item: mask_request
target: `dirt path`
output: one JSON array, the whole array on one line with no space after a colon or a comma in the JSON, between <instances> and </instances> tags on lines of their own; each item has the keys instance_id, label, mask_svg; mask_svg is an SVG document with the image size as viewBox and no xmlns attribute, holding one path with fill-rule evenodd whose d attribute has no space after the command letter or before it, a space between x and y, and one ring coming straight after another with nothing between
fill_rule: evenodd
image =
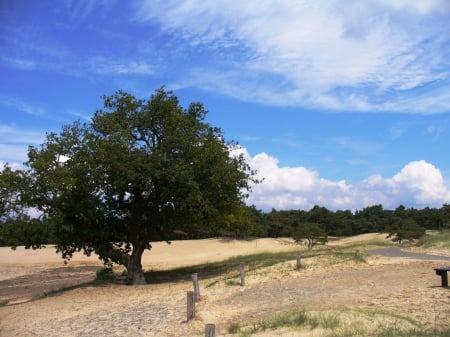
<instances>
[{"instance_id":1,"label":"dirt path","mask_svg":"<svg viewBox=\"0 0 450 337\"><path fill-rule=\"evenodd\" d=\"M24 302L28 301L33 298L40 296L45 296L49 293L60 289L85 283L92 281L98 268L97 266L66 266L62 267L52 268L0 281L0 301L7 300L10 304Z\"/></svg>"}]
</instances>

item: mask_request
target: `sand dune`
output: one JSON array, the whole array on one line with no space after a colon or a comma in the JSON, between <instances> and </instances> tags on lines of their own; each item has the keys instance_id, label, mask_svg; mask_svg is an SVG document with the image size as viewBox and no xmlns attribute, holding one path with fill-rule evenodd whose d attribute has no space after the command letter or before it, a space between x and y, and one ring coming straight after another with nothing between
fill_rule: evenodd
<instances>
[{"instance_id":1,"label":"sand dune","mask_svg":"<svg viewBox=\"0 0 450 337\"><path fill-rule=\"evenodd\" d=\"M434 274L433 267L442 265L440 261L423 261L375 256L369 258L366 264L340 263L321 257L303 259L305 269L295 270L295 261L282 263L260 270L248 271L246 287L240 287L232 275L203 278L199 274L202 299L197 305L197 314L194 320L186 323L186 291L192 290L191 281L180 281L140 286L111 285L106 287L82 287L38 300L0 307L0 335L11 336L201 336L206 323L214 323L217 327L217 336L226 336L229 325L235 321L242 325L272 316L279 312L293 310L300 307L309 310L320 310L337 308L379 310L385 310L410 317L426 327L448 327L450 314L450 299L448 289L440 288L440 279ZM209 239L210 240L177 241L169 245L165 243L155 243L152 250L144 255L143 262L144 269L163 269L222 260L228 257L267 251L293 251L304 248L296 245L289 239L263 239L244 241ZM45 286L46 274L61 272L61 279L68 282L81 275L87 279L91 279L96 268L103 266L95 256L87 257L77 254L66 267L51 247L42 250L32 251L21 248L14 252L6 248L0 248L0 294L8 294L8 288L1 289L3 282L13 283L34 275ZM344 245L352 242L370 240L381 237L372 234L329 242L331 246ZM290 330L284 336L300 336ZM283 332L272 332L272 335L282 336Z\"/></svg>"}]
</instances>

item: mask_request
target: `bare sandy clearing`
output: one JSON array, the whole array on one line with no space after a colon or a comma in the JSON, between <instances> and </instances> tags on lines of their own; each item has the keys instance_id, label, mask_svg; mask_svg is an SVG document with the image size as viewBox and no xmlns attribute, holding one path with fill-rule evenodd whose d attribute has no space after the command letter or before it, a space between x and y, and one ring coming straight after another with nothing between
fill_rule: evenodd
<instances>
[{"instance_id":1,"label":"bare sandy clearing","mask_svg":"<svg viewBox=\"0 0 450 337\"><path fill-rule=\"evenodd\" d=\"M226 336L229 325L234 322L244 325L254 323L282 312L302 308L308 310L337 309L354 309L383 310L411 317L424 326L444 328L450 326L450 290L439 287L441 279L435 275L432 268L443 264L438 261L425 261L377 256L370 257L367 264L336 260L324 255L304 259L304 268L299 271L295 270L295 260L247 272L247 284L244 288L237 285L238 271L235 280L223 275L204 280L199 274L202 299L197 306L197 316L193 321L186 323L186 291L192 290L191 282L180 281L135 287L116 285L98 288L88 287L80 288L36 301L0 307L0 335L18 336L201 336L206 323L216 323L218 336ZM180 241L171 244L155 243L152 251L145 255L143 264L145 269L169 268L220 260L232 256L268 251L292 250L293 254L298 247L289 240L260 239L256 241L232 241L214 240ZM3 273L4 267L23 267L28 271L38 265L43 273L55 272L55 268L90 268L94 270L102 264L95 258L77 257L65 267L51 248L47 248L38 259L31 251L24 251L14 258L14 252L0 250L0 276L6 277ZM372 240L373 236L345 239L344 244L361 240ZM301 336L297 333L285 331L284 336ZM45 283L46 277L35 270L41 281ZM283 334L271 332L274 337ZM336 246L343 243L335 241Z\"/></svg>"},{"instance_id":2,"label":"bare sandy clearing","mask_svg":"<svg viewBox=\"0 0 450 337\"><path fill-rule=\"evenodd\" d=\"M292 239L264 239L250 240L208 239L203 240L175 241L169 244L162 242L152 243L152 249L143 253L142 265L145 270L157 270L166 269L218 261L234 256L251 254L269 251L284 251L293 250L297 248ZM44 248L35 250L19 247L14 251L7 247L0 247L0 280L11 278L21 275L38 272L51 267L65 267L60 254L56 254L54 246L48 245ZM88 257L80 253L76 253L66 266L103 266L102 262L94 255Z\"/></svg>"}]
</instances>

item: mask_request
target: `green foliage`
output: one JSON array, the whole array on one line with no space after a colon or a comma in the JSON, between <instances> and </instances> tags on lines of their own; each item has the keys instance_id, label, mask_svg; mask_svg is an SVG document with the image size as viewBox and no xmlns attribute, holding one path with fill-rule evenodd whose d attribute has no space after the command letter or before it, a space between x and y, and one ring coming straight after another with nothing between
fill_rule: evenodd
<instances>
[{"instance_id":1,"label":"green foliage","mask_svg":"<svg viewBox=\"0 0 450 337\"><path fill-rule=\"evenodd\" d=\"M11 246L13 250L18 246L24 245L26 249L30 248L37 249L43 247L54 240L52 224L47 220L42 220L31 218L25 214L22 214L12 219L7 219L0 225L0 240L4 246Z\"/></svg>"},{"instance_id":2,"label":"green foliage","mask_svg":"<svg viewBox=\"0 0 450 337\"><path fill-rule=\"evenodd\" d=\"M294 233L293 238L296 243L300 243L302 240L306 240L308 249L312 249L315 245L320 244L324 244L328 242L328 238L327 234L323 228L319 225L314 223L301 224L298 230Z\"/></svg>"},{"instance_id":3,"label":"green foliage","mask_svg":"<svg viewBox=\"0 0 450 337\"><path fill-rule=\"evenodd\" d=\"M41 220L52 222L55 242L64 259L70 259L75 252L82 251L86 254L96 253L107 263L118 263L128 268L129 283L145 283L140 260L144 250L150 248L150 241L171 240L176 230L202 237L216 233L225 222L226 218L240 209L249 189L249 183L257 181L242 155L232 156L231 150L236 144L226 142L223 138L221 131L205 122L206 111L201 103L192 103L186 110L181 107L176 96L160 87L148 101L138 99L122 90L104 98L104 110L97 110L90 123L84 124L78 122L65 126L59 134L53 133L47 134L46 141L39 147L29 147L28 171L19 172L24 176L15 196L20 196L20 202L28 207L34 207L41 212ZM41 240L36 240L38 246Z\"/></svg>"},{"instance_id":4,"label":"green foliage","mask_svg":"<svg viewBox=\"0 0 450 337\"><path fill-rule=\"evenodd\" d=\"M220 234L226 236L230 236L236 239L250 237L261 237L266 235L266 230L263 225L262 217L262 212L256 209L254 206L250 207L244 205L240 205L235 212L227 216L224 224L220 230Z\"/></svg>"},{"instance_id":5,"label":"green foliage","mask_svg":"<svg viewBox=\"0 0 450 337\"><path fill-rule=\"evenodd\" d=\"M25 190L29 181L25 173L21 171L13 171L10 167L6 166L0 173L0 245L7 246L11 246L14 250L18 245L23 245L27 248L31 248L36 249L47 243L52 242L53 234L51 223L41 219L31 218L28 214L28 209L24 201L25 197L20 192Z\"/></svg>"},{"instance_id":6,"label":"green foliage","mask_svg":"<svg viewBox=\"0 0 450 337\"><path fill-rule=\"evenodd\" d=\"M107 268L101 268L96 271L96 281L100 281L109 280L114 278L114 275L111 268L105 267Z\"/></svg>"},{"instance_id":7,"label":"green foliage","mask_svg":"<svg viewBox=\"0 0 450 337\"><path fill-rule=\"evenodd\" d=\"M310 222L321 224L328 235L339 236L350 236L364 233L375 232L389 232L403 222L414 221L421 227L428 229L440 229L450 228L450 205L445 204L439 209L426 207L422 209L406 208L401 205L394 210L385 210L382 205L368 206L361 210L357 210L353 213L349 210L338 210L334 212L329 210L324 207L315 206L308 211L302 210L287 210L277 211L273 209L268 213L264 214L264 224L267 229L267 235L271 237L292 237L301 224Z\"/></svg>"},{"instance_id":8,"label":"green foliage","mask_svg":"<svg viewBox=\"0 0 450 337\"><path fill-rule=\"evenodd\" d=\"M404 241L407 240L419 239L421 237L425 234L425 228L421 227L413 220L409 219L410 220L402 221L394 226L394 229L391 230L388 236L391 240L400 244Z\"/></svg>"},{"instance_id":9,"label":"green foliage","mask_svg":"<svg viewBox=\"0 0 450 337\"><path fill-rule=\"evenodd\" d=\"M18 192L20 188L21 175L20 172L13 171L7 164L0 173L0 219L3 219L9 216L13 216L21 213L20 196Z\"/></svg>"}]
</instances>

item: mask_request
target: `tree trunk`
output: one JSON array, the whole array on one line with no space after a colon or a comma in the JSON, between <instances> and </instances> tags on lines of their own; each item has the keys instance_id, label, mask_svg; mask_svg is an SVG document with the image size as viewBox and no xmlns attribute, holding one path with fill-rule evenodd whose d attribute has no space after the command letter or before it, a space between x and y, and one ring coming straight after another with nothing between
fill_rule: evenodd
<instances>
[{"instance_id":1,"label":"tree trunk","mask_svg":"<svg viewBox=\"0 0 450 337\"><path fill-rule=\"evenodd\" d=\"M127 279L128 284L135 285L146 284L146 281L142 267L141 261L144 249L139 247L134 248L126 266L128 274Z\"/></svg>"}]
</instances>

